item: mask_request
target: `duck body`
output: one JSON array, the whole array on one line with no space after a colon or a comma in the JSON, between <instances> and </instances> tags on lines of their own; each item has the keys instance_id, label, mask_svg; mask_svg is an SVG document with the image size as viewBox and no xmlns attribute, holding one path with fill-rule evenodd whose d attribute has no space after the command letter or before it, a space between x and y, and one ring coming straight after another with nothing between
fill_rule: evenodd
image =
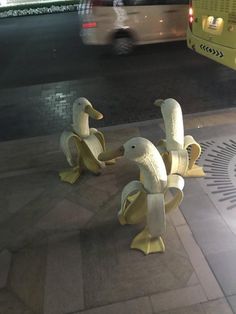
<instances>
[{"instance_id":1,"label":"duck body","mask_svg":"<svg viewBox=\"0 0 236 314\"><path fill-rule=\"evenodd\" d=\"M157 252L164 252L165 247L161 236L165 233L166 226L165 207L165 194L169 188L168 183L168 179L163 160L159 152L153 144L145 138L137 137L128 141L124 144L122 149L117 150L121 154L128 159L136 163L140 170L140 177L142 177L142 182L139 180L132 181L125 186L122 192L121 199L121 207L118 214L119 221L122 225L127 224L136 224L146 222L146 226L133 240L131 244L131 248L140 250L146 254ZM106 153L99 155L99 160L106 160ZM182 190L179 189L178 200L182 201ZM107 153L107 158L115 156L111 153ZM183 179L178 176L181 183L183 189ZM172 205L177 205L174 201Z\"/></svg>"},{"instance_id":2,"label":"duck body","mask_svg":"<svg viewBox=\"0 0 236 314\"><path fill-rule=\"evenodd\" d=\"M95 174L100 174L101 169L105 167L105 163L98 160L98 155L105 151L105 140L103 134L94 128L89 128L89 117L99 120L104 116L101 113L94 109L90 102L85 98L78 98L73 105L73 123L72 125L73 131L64 131L60 138L60 146L65 155L68 162L71 167L71 169L60 172L61 180L73 184L80 176L83 171L87 170Z\"/></svg>"},{"instance_id":3,"label":"duck body","mask_svg":"<svg viewBox=\"0 0 236 314\"><path fill-rule=\"evenodd\" d=\"M158 149L162 156L165 163L168 174L178 174L185 177L201 177L205 175L202 167L197 166L196 162L199 157L201 153L201 146L196 142L192 136L188 135L184 137L184 128L182 110L180 104L174 99L170 98L165 100L156 100L155 105L161 108L162 113L165 127L166 139L159 141L158 145Z\"/></svg>"}]
</instances>

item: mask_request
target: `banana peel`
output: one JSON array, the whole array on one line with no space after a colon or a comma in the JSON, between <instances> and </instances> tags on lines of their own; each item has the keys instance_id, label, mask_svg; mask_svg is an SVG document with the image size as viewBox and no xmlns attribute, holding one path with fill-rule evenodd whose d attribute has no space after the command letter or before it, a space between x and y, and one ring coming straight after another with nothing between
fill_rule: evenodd
<instances>
[{"instance_id":1,"label":"banana peel","mask_svg":"<svg viewBox=\"0 0 236 314\"><path fill-rule=\"evenodd\" d=\"M124 187L121 197L121 207L118 213L118 217L121 224L138 224L146 221L146 226L133 240L131 244L131 248L140 250L146 255L152 253L161 252L165 252L165 246L162 237L159 235L164 234L166 227L166 213L168 213L180 205L183 199L183 193L184 181L182 177L178 175L169 175L167 179L167 185L163 193L150 194L145 190L141 181L132 181ZM167 203L166 196L171 189L172 193L172 197Z\"/></svg>"},{"instance_id":2,"label":"banana peel","mask_svg":"<svg viewBox=\"0 0 236 314\"><path fill-rule=\"evenodd\" d=\"M201 147L191 135L184 136L184 131L182 111L180 105L176 100L172 99L162 100L155 100L155 105L162 108L161 109L164 121L166 134L166 139L160 140L158 143L157 147L164 161L166 168L168 174L179 174L184 177L201 177L205 176L205 174L202 167L196 165L196 161L197 161L201 154Z\"/></svg>"},{"instance_id":3,"label":"banana peel","mask_svg":"<svg viewBox=\"0 0 236 314\"><path fill-rule=\"evenodd\" d=\"M66 131L62 133L60 140L60 145L64 153L69 164L72 168L60 172L59 174L62 181L74 184L85 170L88 170L96 175L100 173L101 169L105 167L105 163L98 160L98 155L105 150L105 142L103 134L95 129L93 129L89 137L83 139L77 134L73 132ZM74 144L76 149L75 158L73 158L71 144Z\"/></svg>"}]
</instances>

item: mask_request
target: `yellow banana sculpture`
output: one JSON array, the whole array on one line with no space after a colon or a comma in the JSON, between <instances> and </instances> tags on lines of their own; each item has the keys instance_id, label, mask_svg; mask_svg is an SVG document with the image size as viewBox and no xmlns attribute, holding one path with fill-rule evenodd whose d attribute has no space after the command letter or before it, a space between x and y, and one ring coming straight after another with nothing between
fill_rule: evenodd
<instances>
[{"instance_id":1,"label":"yellow banana sculpture","mask_svg":"<svg viewBox=\"0 0 236 314\"><path fill-rule=\"evenodd\" d=\"M100 173L101 168L105 167L105 163L98 160L98 155L105 150L105 142L103 134L97 130L93 128L89 128L89 117L98 120L103 118L103 114L94 109L90 102L85 98L78 98L73 105L73 123L72 125L73 131L69 132L65 131L61 134L60 141L60 146L65 155L69 165L73 168L60 172L60 176L61 180L72 184L79 178L83 170L88 170L96 174ZM76 155L73 159L72 149L71 144L74 144L76 149Z\"/></svg>"},{"instance_id":2,"label":"yellow banana sculpture","mask_svg":"<svg viewBox=\"0 0 236 314\"><path fill-rule=\"evenodd\" d=\"M203 169L195 164L201 153L201 146L196 142L192 136L188 135L184 137L184 132L183 117L181 107L177 101L171 98L164 100L160 99L155 101L154 105L161 107L161 109L164 121L166 136L166 140L160 140L157 147L162 156L166 166L167 174L179 174L185 177L200 177L205 176Z\"/></svg>"},{"instance_id":3,"label":"yellow banana sculpture","mask_svg":"<svg viewBox=\"0 0 236 314\"><path fill-rule=\"evenodd\" d=\"M118 214L119 221L122 225L127 224L137 224L146 221L146 226L133 240L131 244L131 249L138 249L146 254L165 251L165 246L161 236L165 233L166 227L166 212L169 212L180 204L183 198L184 179L178 175L171 175L167 176L165 166L162 158L156 147L147 139L141 137L137 137L131 139L118 149L113 151L101 153L98 157L102 162L123 156L137 164L140 170L140 175L143 181L132 181L124 187L121 197L121 207ZM169 189L174 190L172 199L169 201L165 200Z\"/></svg>"}]
</instances>

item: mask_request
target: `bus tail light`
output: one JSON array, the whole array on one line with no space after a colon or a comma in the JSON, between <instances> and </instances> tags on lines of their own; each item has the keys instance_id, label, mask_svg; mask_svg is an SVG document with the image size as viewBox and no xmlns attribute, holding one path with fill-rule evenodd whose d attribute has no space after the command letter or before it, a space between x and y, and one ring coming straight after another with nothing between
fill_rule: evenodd
<instances>
[{"instance_id":1,"label":"bus tail light","mask_svg":"<svg viewBox=\"0 0 236 314\"><path fill-rule=\"evenodd\" d=\"M191 32L192 30L192 26L194 19L193 12L192 1L190 1L189 6L189 25Z\"/></svg>"}]
</instances>

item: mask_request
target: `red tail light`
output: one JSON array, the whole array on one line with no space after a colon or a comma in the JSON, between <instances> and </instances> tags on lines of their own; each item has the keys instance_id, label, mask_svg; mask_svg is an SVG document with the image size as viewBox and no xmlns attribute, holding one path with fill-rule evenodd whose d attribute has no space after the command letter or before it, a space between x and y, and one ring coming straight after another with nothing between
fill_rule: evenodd
<instances>
[{"instance_id":1,"label":"red tail light","mask_svg":"<svg viewBox=\"0 0 236 314\"><path fill-rule=\"evenodd\" d=\"M96 28L97 24L96 26L96 22L86 22L88 23L83 23L82 25L83 29L85 29Z\"/></svg>"},{"instance_id":2,"label":"red tail light","mask_svg":"<svg viewBox=\"0 0 236 314\"><path fill-rule=\"evenodd\" d=\"M189 25L191 32L192 30L192 26L194 19L192 4L192 1L190 1L189 8Z\"/></svg>"}]
</instances>

